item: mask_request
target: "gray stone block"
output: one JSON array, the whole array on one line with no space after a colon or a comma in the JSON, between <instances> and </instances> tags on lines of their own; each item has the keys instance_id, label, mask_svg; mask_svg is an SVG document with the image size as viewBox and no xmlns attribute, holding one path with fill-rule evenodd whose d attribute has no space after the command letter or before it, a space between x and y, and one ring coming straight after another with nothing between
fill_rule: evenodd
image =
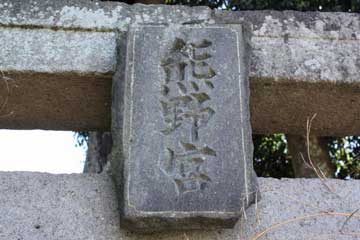
<instances>
[{"instance_id":1,"label":"gray stone block","mask_svg":"<svg viewBox=\"0 0 360 240\"><path fill-rule=\"evenodd\" d=\"M172 240L304 240L359 240L360 218L359 212L353 214L351 218L347 218L360 207L360 180L327 180L326 184L334 189L335 193L330 192L321 179L286 179L258 178L262 196L261 200L247 209L245 218L238 222L234 229L230 229L211 231L206 230L168 231L152 234L146 234L132 233L119 227L118 204L111 179L106 173L100 174L52 174L28 172L0 172L0 240L7 240L19 239L24 240ZM278 224L278 228L273 227Z\"/></svg>"},{"instance_id":2,"label":"gray stone block","mask_svg":"<svg viewBox=\"0 0 360 240\"><path fill-rule=\"evenodd\" d=\"M113 101L113 124L114 148L112 156L113 163L117 167L118 183L124 183L119 189L122 203L122 225L135 230L154 231L165 229L208 229L232 227L255 197L256 191L256 181L252 166L252 148L249 106L249 91L247 75L248 59L247 39L249 32L240 25L223 25L211 26L183 25L169 26L136 26L130 29L128 37L125 78L125 87L120 86L124 79L118 74L114 76ZM125 107L123 116L121 106ZM123 88L125 97L122 102Z\"/></svg>"}]
</instances>

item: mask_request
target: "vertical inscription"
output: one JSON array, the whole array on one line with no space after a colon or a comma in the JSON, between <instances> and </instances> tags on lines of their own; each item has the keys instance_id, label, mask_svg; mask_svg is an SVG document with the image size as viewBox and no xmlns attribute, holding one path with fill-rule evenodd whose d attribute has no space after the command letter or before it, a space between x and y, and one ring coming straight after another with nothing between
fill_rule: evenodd
<instances>
[{"instance_id":1,"label":"vertical inscription","mask_svg":"<svg viewBox=\"0 0 360 240\"><path fill-rule=\"evenodd\" d=\"M188 128L187 139L178 139L177 146L165 146L165 153L166 157L162 159L161 170L174 182L178 194L195 191L204 190L211 181L211 178L203 168L204 162L216 156L216 151L210 147L206 145L206 139L201 139L200 129L205 128L212 118L215 112L211 105L210 91L214 89L213 79L216 74L213 68L206 62L212 57L207 50L213 44L208 40L204 39L198 42L187 42L177 37L173 42L170 50L162 59L160 64L164 74L164 80L162 81L160 103L164 121L164 127L161 131L164 136L168 136L179 130L183 131Z\"/></svg>"}]
</instances>

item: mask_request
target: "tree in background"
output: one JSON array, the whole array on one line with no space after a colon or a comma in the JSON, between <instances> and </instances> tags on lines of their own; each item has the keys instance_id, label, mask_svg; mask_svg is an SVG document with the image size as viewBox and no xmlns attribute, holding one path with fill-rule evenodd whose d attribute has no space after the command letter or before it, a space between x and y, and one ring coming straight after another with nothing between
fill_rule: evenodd
<instances>
[{"instance_id":1,"label":"tree in background","mask_svg":"<svg viewBox=\"0 0 360 240\"><path fill-rule=\"evenodd\" d=\"M318 177L314 167L320 171L327 177L350 178L360 178L360 137L353 136L343 137L320 137L312 135L307 138L307 136L295 135L274 134L272 135L253 135L254 149L254 166L255 170L259 176L280 178L283 177ZM270 10L327 11L360 12L360 0L124 0L130 4L136 3L153 4L177 4L193 6L207 6L214 8L232 10ZM84 172L98 172L102 170L111 148L111 143L109 133L83 133L78 135L79 144L84 143L84 137L89 137L87 157Z\"/></svg>"}]
</instances>

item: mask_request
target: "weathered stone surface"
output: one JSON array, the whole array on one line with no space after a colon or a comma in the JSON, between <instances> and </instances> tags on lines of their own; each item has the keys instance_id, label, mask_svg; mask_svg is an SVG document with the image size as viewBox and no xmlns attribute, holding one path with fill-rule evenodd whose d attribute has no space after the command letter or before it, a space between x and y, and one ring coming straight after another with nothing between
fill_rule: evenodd
<instances>
[{"instance_id":1,"label":"weathered stone surface","mask_svg":"<svg viewBox=\"0 0 360 240\"><path fill-rule=\"evenodd\" d=\"M168 231L161 233L147 235L131 233L124 229L119 228L118 204L111 178L106 173L93 175L82 174L58 175L40 173L8 172L0 172L0 239L9 240L15 239L32 240L165 240L272 240L301 240L305 239L328 240L358 240L360 226L358 212L345 225L342 234L340 231L348 216L360 207L360 182L356 181L329 180L325 184L330 184L335 190L335 194L330 192L319 179L287 179L279 180L268 178L259 178L260 189L262 193L261 199L259 203L250 207L246 212L247 220L238 223L234 229L213 231ZM276 228L269 228L275 224L293 220ZM302 220L299 218L319 213L319 216L309 217ZM268 229L265 235L257 235ZM335 215L341 212L345 215Z\"/></svg>"},{"instance_id":2,"label":"weathered stone surface","mask_svg":"<svg viewBox=\"0 0 360 240\"><path fill-rule=\"evenodd\" d=\"M278 180L265 178L260 180L261 184L260 190L262 194L262 198L258 205L251 206L247 212L247 220L240 223L239 234L237 239L252 240L306 240L310 239L323 240L355 240L360 238L360 215L358 212L360 201L360 185L358 180L345 181L337 180L303 179L286 179Z\"/></svg>"},{"instance_id":3,"label":"weathered stone surface","mask_svg":"<svg viewBox=\"0 0 360 240\"><path fill-rule=\"evenodd\" d=\"M123 134L118 132L119 121L122 122L123 113L113 111L113 129L114 147L113 162L124 161L122 188L120 192L124 206L121 212L123 225L133 229L156 231L166 229L192 229L232 227L249 204L254 201L256 189L256 177L252 168L252 148L249 105L248 98L249 93L247 76L248 58L247 38L250 33L239 25L200 26L194 25L171 27L149 25L131 28L128 38L125 80L125 94L119 84L115 84L113 89L114 99L112 106L116 109L123 105L120 96L125 95ZM118 138L123 139L123 153L118 149L122 147ZM226 60L235 64L223 64ZM123 82L122 77L113 80Z\"/></svg>"},{"instance_id":4,"label":"weathered stone surface","mask_svg":"<svg viewBox=\"0 0 360 240\"><path fill-rule=\"evenodd\" d=\"M40 29L36 30L17 28L2 28L0 32L0 38L4 44L0 49L0 63L3 71L16 72L24 72L29 71L45 73L57 73L76 72L80 74L89 74L93 73L102 74L110 73L114 72L115 54L115 44L116 40L114 32L101 32L71 31ZM36 70L32 67L36 66Z\"/></svg>"},{"instance_id":5,"label":"weathered stone surface","mask_svg":"<svg viewBox=\"0 0 360 240\"><path fill-rule=\"evenodd\" d=\"M129 25L146 24L182 24L198 22L208 25L216 23L231 23L245 21L253 24L253 30L250 80L252 124L255 133L284 132L294 134L301 134L305 132L306 117L317 114L312 131L318 135L358 135L360 130L360 101L359 86L360 72L359 15L354 13L285 12L267 11L233 12L213 11L204 7L190 8L182 6L146 6L140 5L130 6L121 3L89 1L83 0L41 1L1 0L0 5L0 31L3 54L0 55L0 68L6 76L11 74L16 82L18 77L27 81L19 81L18 88L13 92L41 84L36 95L29 91L24 95L14 93L8 102L6 111L1 112L0 116L6 115L16 107L16 114L0 118L0 127L5 128L30 129L35 128L78 130L110 130L110 109L107 103L109 98L109 77L103 77L104 73L113 74L115 67L115 41L117 31L126 31ZM68 89L76 89L76 94L70 95L56 91L45 98L38 99L38 95L45 96L55 88ZM34 108L18 108L18 104L25 105L29 102L40 103ZM38 75L46 75L46 83L36 81ZM35 49L42 53L42 58L34 57ZM88 85L86 81L93 81L94 72L97 84ZM32 112L36 112L30 120L24 117ZM69 101L72 107L70 111L65 103ZM80 81L65 81L70 77ZM72 44L66 46L67 38ZM106 120L98 116L105 116ZM275 115L273 109L277 110Z\"/></svg>"},{"instance_id":6,"label":"weathered stone surface","mask_svg":"<svg viewBox=\"0 0 360 240\"><path fill-rule=\"evenodd\" d=\"M73 239L116 240L120 239L119 217L117 211L117 203L114 189L111 178L104 175L82 175L78 174L64 175L56 175L40 173L20 172L0 172L0 239L17 240L68 240Z\"/></svg>"}]
</instances>

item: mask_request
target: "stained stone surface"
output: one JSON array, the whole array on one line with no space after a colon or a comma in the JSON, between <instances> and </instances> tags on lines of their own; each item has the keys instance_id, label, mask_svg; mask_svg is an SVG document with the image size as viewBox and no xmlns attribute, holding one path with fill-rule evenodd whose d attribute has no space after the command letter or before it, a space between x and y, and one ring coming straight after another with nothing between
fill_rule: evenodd
<instances>
[{"instance_id":1,"label":"stained stone surface","mask_svg":"<svg viewBox=\"0 0 360 240\"><path fill-rule=\"evenodd\" d=\"M114 78L113 99L113 131L114 137L113 164L118 166L118 182L124 184L119 190L122 203L121 212L123 225L135 230L154 231L165 229L192 229L232 227L249 204L253 202L256 190L256 181L252 166L252 152L251 129L249 121L249 93L247 75L248 57L247 37L249 33L240 25L218 25L209 27L194 25L169 27L153 26L139 26L131 28L128 35L125 82L125 88L121 85L123 77L117 73ZM126 106L122 115L121 105ZM124 104L121 98L125 95Z\"/></svg>"}]
</instances>

